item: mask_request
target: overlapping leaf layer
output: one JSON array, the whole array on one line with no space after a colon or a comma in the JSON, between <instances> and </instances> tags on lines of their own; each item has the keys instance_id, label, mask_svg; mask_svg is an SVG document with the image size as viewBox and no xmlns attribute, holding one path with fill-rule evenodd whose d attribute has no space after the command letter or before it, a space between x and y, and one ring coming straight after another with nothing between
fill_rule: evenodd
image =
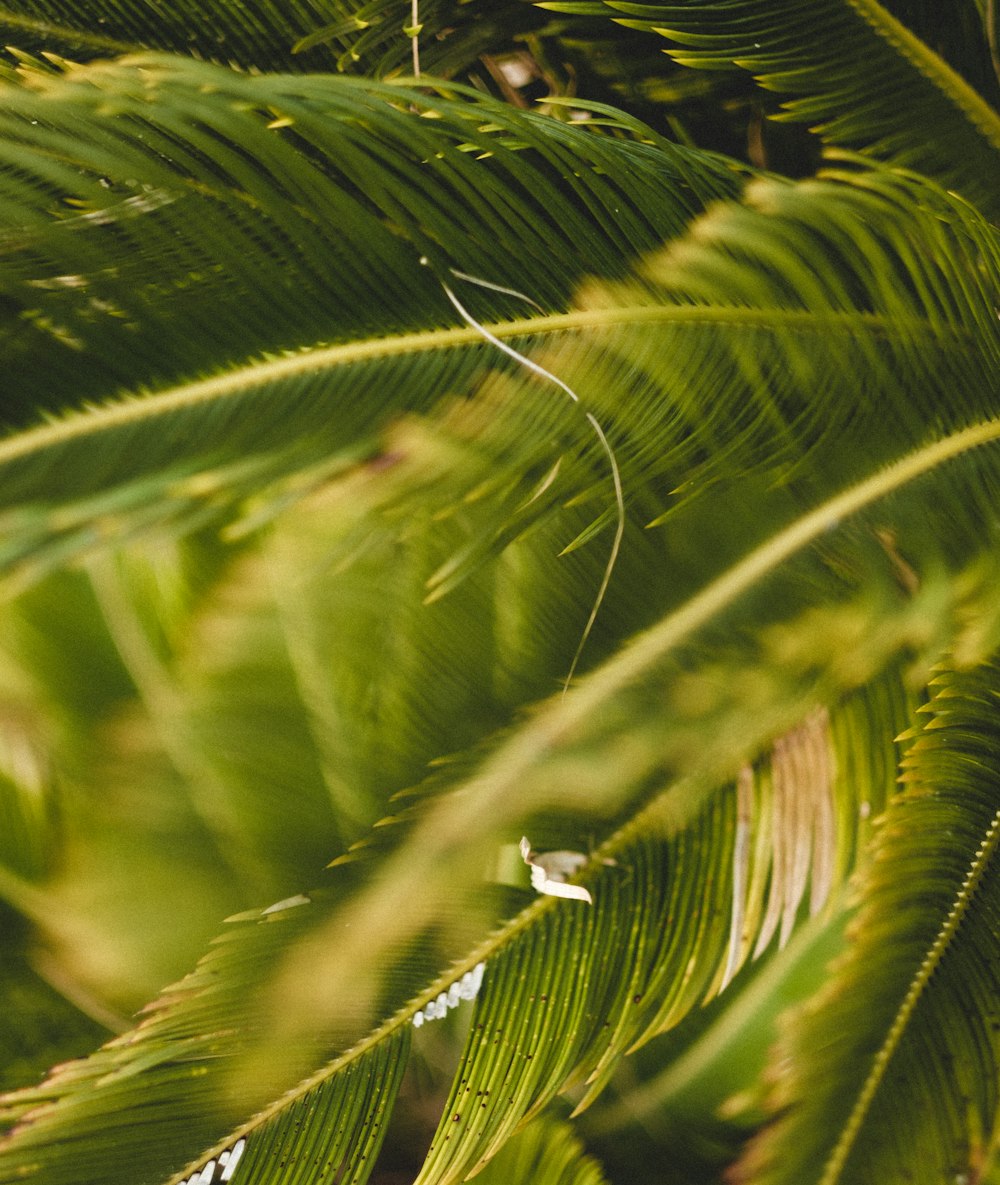
<instances>
[{"instance_id":1,"label":"overlapping leaf layer","mask_svg":"<svg viewBox=\"0 0 1000 1185\"><path fill-rule=\"evenodd\" d=\"M406 1170L423 1185L482 1177L590 1185L602 1174L556 1116L560 1093L580 1113L596 1104L627 1054L664 1035L695 1064L752 997L754 1025L774 1025L784 1001L767 999L767 975L807 996L827 972L787 962L804 920L839 935L852 873L860 901L840 962L778 1051L776 1096L765 1100L753 1070L732 1070L729 1115L774 1116L736 1170L759 1183L987 1180L997 1147L995 710L1000 459L1000 245L994 219L1000 135L985 72L991 29L966 18L939 57L922 6L839 0L816 4L553 4L579 18L622 19L667 33L679 63L748 69L833 145L818 176L795 183L669 141L628 115L582 100L569 120L519 109L457 84L255 72L327 60L380 73L409 51L410 4L231 5L159 15L110 3L84 18L69 5L0 8L0 25L81 60L49 64L13 52L0 80L0 333L9 435L0 445L0 775L0 892L51 947L46 974L98 1017L130 1004L142 977L111 986L142 950L151 980L179 954L157 950L170 908L239 909L191 973L157 995L137 1026L3 1101L0 1181L63 1185L363 1185L406 1113L422 1116ZM537 19L475 4L428 6L423 37L458 63ZM529 896L515 852L522 834L537 848L576 848L587 900ZM108 955L111 919L132 911L132 946ZM180 47L186 37L204 60L125 50ZM547 700L569 671L583 636L582 678ZM723 1018L698 1044L699 1007ZM930 724L914 729L915 707L929 695ZM185 918L192 947L207 919ZM648 1116L658 1079L639 1089Z\"/></svg>"}]
</instances>

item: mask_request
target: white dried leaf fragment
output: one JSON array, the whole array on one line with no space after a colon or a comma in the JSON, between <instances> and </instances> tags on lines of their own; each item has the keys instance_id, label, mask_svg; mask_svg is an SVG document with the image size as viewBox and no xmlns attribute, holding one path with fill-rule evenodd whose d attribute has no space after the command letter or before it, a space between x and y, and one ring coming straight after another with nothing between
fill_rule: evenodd
<instances>
[{"instance_id":1,"label":"white dried leaf fragment","mask_svg":"<svg viewBox=\"0 0 1000 1185\"><path fill-rule=\"evenodd\" d=\"M470 1001L475 999L481 986L485 969L485 963L480 961L471 971L467 971L458 982L460 999Z\"/></svg>"},{"instance_id":2,"label":"white dried leaf fragment","mask_svg":"<svg viewBox=\"0 0 1000 1185\"><path fill-rule=\"evenodd\" d=\"M533 852L529 840L523 836L519 844L522 857L530 870L532 886L541 894L584 901L592 905L592 897L588 890L582 886L566 883L588 861L583 853L563 850L540 853Z\"/></svg>"},{"instance_id":3,"label":"white dried leaf fragment","mask_svg":"<svg viewBox=\"0 0 1000 1185\"><path fill-rule=\"evenodd\" d=\"M245 1139L240 1138L230 1151L223 1171L219 1179L223 1182L227 1182L231 1180L237 1165L244 1151L246 1144Z\"/></svg>"},{"instance_id":4,"label":"white dried leaf fragment","mask_svg":"<svg viewBox=\"0 0 1000 1185\"><path fill-rule=\"evenodd\" d=\"M445 991L441 992L438 996L412 1017L414 1027L421 1027L425 1022L442 1018L463 1000L471 1001L475 999L481 985L485 969L485 963L480 962L471 970L466 972Z\"/></svg>"},{"instance_id":5,"label":"white dried leaf fragment","mask_svg":"<svg viewBox=\"0 0 1000 1185\"><path fill-rule=\"evenodd\" d=\"M223 1182L228 1182L232 1179L234 1172L246 1146L246 1139L241 1137L232 1147L221 1152L216 1159L209 1160L200 1170L195 1172L183 1181L179 1185L219 1185Z\"/></svg>"}]
</instances>

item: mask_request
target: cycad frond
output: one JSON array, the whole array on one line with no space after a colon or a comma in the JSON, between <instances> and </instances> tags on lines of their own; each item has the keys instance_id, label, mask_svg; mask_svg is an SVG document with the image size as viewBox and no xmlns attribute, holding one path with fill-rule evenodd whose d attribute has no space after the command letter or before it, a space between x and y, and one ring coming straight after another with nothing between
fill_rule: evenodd
<instances>
[{"instance_id":1,"label":"cycad frond","mask_svg":"<svg viewBox=\"0 0 1000 1185\"><path fill-rule=\"evenodd\" d=\"M890 1179L944 1180L972 1164L984 1168L995 1160L998 1040L996 930L1000 801L997 792L997 668L994 662L972 672L940 674L904 762L904 791L891 805L877 831L873 861L858 887L861 905L849 947L823 991L797 1018L786 1047L797 1070L774 1103L788 1111L752 1146L745 1168L754 1182L873 1182Z\"/></svg>"},{"instance_id":2,"label":"cycad frond","mask_svg":"<svg viewBox=\"0 0 1000 1185\"><path fill-rule=\"evenodd\" d=\"M494 1150L519 1120L577 1078L600 1080L609 1062L637 1040L677 1020L720 985L730 949L732 848L739 816L737 794L705 796L705 744L711 734L716 772L758 748L780 714L800 713L804 697L869 678L880 657L870 649L875 632L901 647L951 626L938 581L930 580L923 599L887 605L872 619L870 572L858 573L866 611L854 620L854 644L830 631L850 608L843 602L811 613L824 645L812 641L797 661L778 635L757 669L757 710L749 723L745 703L747 656L708 675L699 692L670 657L701 621L707 626L733 597L850 512L878 504L944 460L934 445L906 465L855 488L726 577L513 737L456 793L437 797L417 814L411 837L384 864L388 876L342 909L298 900L239 922L193 977L167 996L142 1030L13 1102L27 1122L3 1150L13 1168L31 1160L46 1167L46 1180L81 1182L75 1142L105 1132L108 1151L93 1179L113 1182L125 1166L132 1180L145 1128L123 1109L127 1100L157 1120L162 1168L201 1132L211 1144L211 1100L220 1098L227 1068L247 1050L247 992L323 912L333 911L294 959L308 968L310 991L337 1002L336 1027L363 1025L375 998L354 973L354 958L416 936L473 877L470 861L481 863L491 838L541 808L585 802L608 811L631 800L634 824L617 828L586 869L595 906L546 898L532 905L428 987L411 995L413 970L398 968L387 982L386 1019L371 1034L254 1119L231 1130L207 1156L212 1159L242 1138L272 1148L296 1130L311 1158L317 1133L299 1119L326 1113L326 1097L349 1067L364 1066L372 1050L401 1038L414 1017L485 960L484 989L437 1153L436 1175L458 1179ZM463 1112L461 1102L471 1081L496 1100L495 1107ZM949 446L955 456L991 434L965 430ZM971 485L961 480L949 498L950 513L967 504ZM675 789L643 806L669 770L679 779ZM629 717L629 764L623 766L620 742L623 713ZM359 1131L367 1132L386 1100L379 1093ZM715 705L703 699L709 687L730 689ZM682 711L676 719L663 718L664 695ZM305 1162L294 1159L283 1170L295 1181ZM303 1019L301 992L292 1016L292 1033ZM54 1108L31 1111L47 1098L66 1094ZM374 934L360 928L372 917L386 919ZM989 469L982 464L966 475L976 485ZM162 1177L146 1148L150 1182ZM276 1161L268 1154L259 1170L273 1176ZM390 1000L409 999L394 1013ZM776 598L787 608L791 589Z\"/></svg>"},{"instance_id":3,"label":"cycad frond","mask_svg":"<svg viewBox=\"0 0 1000 1185\"><path fill-rule=\"evenodd\" d=\"M339 905L328 888L234 920L195 973L165 993L143 1025L84 1062L69 1065L40 1087L9 1098L7 1116L21 1121L0 1153L0 1180L14 1179L28 1160L47 1182L186 1181L237 1148L241 1181L321 1182L344 1172L350 1180L365 1181L393 1104L416 1020L441 1014L469 996L464 984L482 979L465 1051L424 1169L427 1180L455 1181L489 1160L528 1117L574 1081L587 1088L581 1107L595 1095L626 1048L673 1024L718 989L730 945L734 849L745 807L733 787L691 815L682 785L655 799L601 848L587 868L593 906L546 896L529 905L423 990L413 991L418 972L412 960L398 965L386 981L390 996L406 1002L359 1042L219 1139L227 1114L219 1102L232 1092L248 1047L261 973L312 932L304 954L315 942L316 927ZM765 796L752 805L744 821L765 831L785 827L787 813ZM752 940L761 929L763 909L753 908L739 923L741 938ZM194 1165L168 1175L186 1151L214 1144ZM746 862L758 883L765 878L769 858L765 852L763 875L756 858ZM772 893L783 893L788 873L774 871ZM349 1008L339 1016L339 1026L363 1023ZM832 803L833 786L819 784L818 797ZM810 774L799 769L795 781L807 792ZM156 1145L150 1145L147 1122L156 1124Z\"/></svg>"},{"instance_id":4,"label":"cycad frond","mask_svg":"<svg viewBox=\"0 0 1000 1185\"><path fill-rule=\"evenodd\" d=\"M608 9L665 34L677 46L669 51L682 64L711 69L729 69L735 64L753 73L762 86L788 96L785 106L789 118L809 123L830 144L850 148L924 172L995 213L1000 182L1000 116L970 84L876 0L828 0L805 7L793 2L762 5L753 0L723 0L717 3L682 2L670 5L609 0Z\"/></svg>"},{"instance_id":5,"label":"cycad frond","mask_svg":"<svg viewBox=\"0 0 1000 1185\"><path fill-rule=\"evenodd\" d=\"M697 236L646 269L648 280L613 291L590 289L577 311L493 324L490 331L530 352L545 342L544 359L610 429L630 499L640 500L634 476L657 488L718 475L766 442L771 466L797 464L803 437L818 451L825 440L807 421L840 406L844 420L824 424L831 439L862 410L827 397L843 368L844 348L865 362L862 402L877 398L911 440L923 429L922 409L913 405L908 376L945 367L972 387L995 346L989 276L978 274L977 251L993 266L996 248L984 224L944 195L899 175L863 174L793 187L768 182L752 193L756 209L724 208L700 224ZM398 237L385 230L393 257L417 277L412 310L399 309L377 338L303 350L169 387L20 435L0 451L8 507L5 566L36 567L132 530L217 521L269 486L276 502L379 450L378 434L399 411L430 409L441 395L475 390L486 368L511 375L511 415L490 426L511 466L540 473L556 459L544 438L553 431L593 437L563 396L520 381L517 363L500 357L473 328L421 329L445 295ZM701 201L729 185L710 158L705 169L666 149L666 167L678 160L677 190L662 189L663 155L653 146L633 145L650 185L633 191L634 217L626 225L609 217L620 195L606 187L599 161L622 152L622 143L554 124L553 141L538 142L560 174L575 159L570 194L560 200L554 178L550 216L588 202L587 253L575 256L596 271L620 271L623 254L690 217L689 183L701 186ZM436 180L410 235L426 246L428 218L441 245L478 243L477 254L447 255L495 282L517 282L504 238L450 238ZM420 119L379 98L373 113L425 130L445 161L467 158L444 149L475 130L463 122L482 105L434 105L440 115L459 112L462 123ZM514 201L534 204L522 173L531 152L506 149L487 135L486 143L512 173L487 191L509 216ZM73 299L82 324L94 325L88 359L132 340L115 317L91 321L85 283ZM232 348L175 317L176 348L217 358ZM341 337L351 329L360 293L351 288L328 311L330 332ZM365 84L317 80L323 91L348 89L346 110L371 112ZM149 380L148 354L139 339L135 352L116 356L140 381ZM376 178L386 214L396 208L386 176L370 163L357 177ZM858 452L887 444L867 420L857 439ZM64 253L79 243L76 230L62 237L56 271L79 265ZM380 223L371 217L363 246L386 243ZM190 84L222 81L209 67L197 67ZM219 112L219 96L193 95L181 84L181 93ZM137 337L159 331L159 318L142 315ZM96 68L97 96L107 69L118 86L122 67ZM913 203L917 192L945 216L941 220ZM580 265L559 254L568 286ZM243 201L243 188L220 190L227 205ZM761 353L759 342L774 340L784 357ZM535 128L524 115L514 115L517 135ZM643 509L648 521L664 511L662 498ZM912 232L900 233L899 210L914 218ZM399 164L413 172L413 147L409 142ZM246 299L250 287L240 284L228 299ZM178 209L163 230L180 232ZM471 219L482 203L462 198ZM484 292L486 308L508 298ZM517 423L523 414L536 422L527 433ZM485 249L497 266L477 267ZM116 302L131 299L118 279ZM298 345L302 327L284 329ZM912 252L913 236L922 236L922 253ZM330 192L347 198L347 181ZM260 80L247 81L259 101ZM570 234L578 211L561 227Z\"/></svg>"},{"instance_id":6,"label":"cycad frond","mask_svg":"<svg viewBox=\"0 0 1000 1185\"><path fill-rule=\"evenodd\" d=\"M434 761L433 772L314 889L235 917L192 974L161 995L137 1029L6 1101L0 1180L65 1185L202 1185L214 1177L257 1185L366 1180L414 1042L482 987L421 1180L455 1182L481 1167L565 1090L587 1107L624 1054L727 990L753 955L768 954L859 865L871 821L889 796L891 745L941 654L973 665L996 649L1000 242L993 224L942 183L848 158L801 185L758 177L737 202L741 172L603 112L622 138L542 120L448 87L429 93L344 79L243 77L211 66L148 57L54 74L32 68L6 84L9 343L26 394L14 424L46 402L62 414L80 391L128 397L63 416L0 445L5 572L26 581L83 556L126 682L185 741L192 779L210 785L234 751L273 694L302 757L279 765L330 793L356 835L379 799ZM175 540L201 526L244 539L242 642L227 649L225 615L204 611L204 655L178 655L142 607L143 561L112 554L132 534ZM581 849L578 875L593 901L523 896L490 884L498 852L524 834ZM607 558L596 547L623 482L624 544L577 685L531 708L567 670ZM464 325L446 295L457 271L473 277ZM375 762L380 725L392 730L392 753ZM954 1132L946 1124L926 1137L940 1151ZM338 576L337 595L315 593L326 572ZM217 763L208 757L216 736L232 745ZM39 341L55 356L34 374Z\"/></svg>"},{"instance_id":7,"label":"cycad frond","mask_svg":"<svg viewBox=\"0 0 1000 1185\"><path fill-rule=\"evenodd\" d=\"M735 193L740 179L727 164L659 142L643 144L593 134L477 97L443 97L344 78L247 77L192 61L150 56L54 72L25 68L3 85L0 160L5 160L3 289L9 346L22 406L36 403L53 411L114 390L200 377L246 360L248 339L255 357L364 336L450 323L454 313L421 256L517 289L534 270L529 296L547 308L564 308L572 286L587 274L622 274L624 259L673 236L711 199ZM50 350L57 395L47 394L26 359L44 343ZM484 294L479 307L521 313L523 303Z\"/></svg>"},{"instance_id":8,"label":"cycad frond","mask_svg":"<svg viewBox=\"0 0 1000 1185\"><path fill-rule=\"evenodd\" d=\"M479 98L445 99L344 79L244 79L204 65L146 58L130 64L81 68L59 77L36 71L8 88L4 108L10 250L2 276L8 311L9 381L18 401L6 414L21 423L38 408L67 410L89 395L157 388L153 398L139 397L22 436L4 445L6 505L18 507L6 537L9 563L32 552L39 529L60 535L67 550L93 533L94 522L196 523L219 497L231 503L280 474L351 463L372 450L381 425L404 409L426 409L446 391L464 388L482 365L483 344L472 329L434 330L457 320L437 279L420 256L515 289L542 259L530 296L550 308L565 307L571 287L584 273L621 274L627 257L675 234L712 198L734 192L740 178L724 164L658 142L643 145L548 122ZM479 315L531 307L485 288L474 301ZM329 362L349 381L339 406L322 395ZM44 494L39 448L59 469L57 498ZM326 354L322 343L355 340L346 354ZM43 346L49 358L45 379L31 358Z\"/></svg>"}]
</instances>

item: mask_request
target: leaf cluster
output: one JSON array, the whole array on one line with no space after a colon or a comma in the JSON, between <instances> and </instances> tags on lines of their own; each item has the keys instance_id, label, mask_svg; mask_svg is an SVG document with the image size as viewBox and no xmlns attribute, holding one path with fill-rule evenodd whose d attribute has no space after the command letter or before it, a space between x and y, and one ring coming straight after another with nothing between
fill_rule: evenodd
<instances>
[{"instance_id":1,"label":"leaf cluster","mask_svg":"<svg viewBox=\"0 0 1000 1185\"><path fill-rule=\"evenodd\" d=\"M992 5L960 2L950 23L920 0L478 3L329 0L72 5L4 0L0 19L0 338L5 380L0 469L0 924L4 940L0 1181L56 1185L308 1185L389 1181L714 1182L724 1170L750 1185L981 1181L997 1179L999 905L997 901L1000 375L1000 124ZM576 895L534 894L517 846L525 835L536 852L567 850ZM803 125L781 148L770 124Z\"/></svg>"}]
</instances>

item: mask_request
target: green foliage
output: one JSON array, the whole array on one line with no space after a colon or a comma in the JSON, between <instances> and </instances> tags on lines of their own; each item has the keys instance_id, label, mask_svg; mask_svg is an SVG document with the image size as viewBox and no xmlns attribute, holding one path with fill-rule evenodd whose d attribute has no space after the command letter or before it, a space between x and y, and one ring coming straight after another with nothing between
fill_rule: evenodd
<instances>
[{"instance_id":1,"label":"green foliage","mask_svg":"<svg viewBox=\"0 0 1000 1185\"><path fill-rule=\"evenodd\" d=\"M752 1185L994 1180L997 1169L997 728L1000 248L995 222L1000 143L993 23L967 3L949 25L922 2L457 4L409 3L18 4L0 5L8 56L0 71L0 341L6 377L0 462L0 892L4 941L0 1181L63 1185L361 1185L399 1173L414 1181L713 1182L726 1170ZM742 70L825 146L780 168ZM537 853L568 851L569 896L529 890L520 837ZM747 160L714 152L748 137Z\"/></svg>"},{"instance_id":2,"label":"green foliage","mask_svg":"<svg viewBox=\"0 0 1000 1185\"><path fill-rule=\"evenodd\" d=\"M998 813L995 790L997 752L995 663L972 672L938 677L903 767L904 788L883 816L863 886L863 905L853 925L855 938L823 992L807 1006L790 1031L798 1073L785 1086L785 1103L799 1096L782 1121L763 1134L750 1154L755 1180L788 1180L793 1172L815 1174L817 1180L878 1181L894 1175L945 1180L988 1162L997 1102L997 1076L989 1071L998 1058L998 993L996 945ZM822 1073L816 1061L832 1013L845 1039L822 1054ZM933 1094L935 1082L949 1083L943 1095Z\"/></svg>"}]
</instances>

